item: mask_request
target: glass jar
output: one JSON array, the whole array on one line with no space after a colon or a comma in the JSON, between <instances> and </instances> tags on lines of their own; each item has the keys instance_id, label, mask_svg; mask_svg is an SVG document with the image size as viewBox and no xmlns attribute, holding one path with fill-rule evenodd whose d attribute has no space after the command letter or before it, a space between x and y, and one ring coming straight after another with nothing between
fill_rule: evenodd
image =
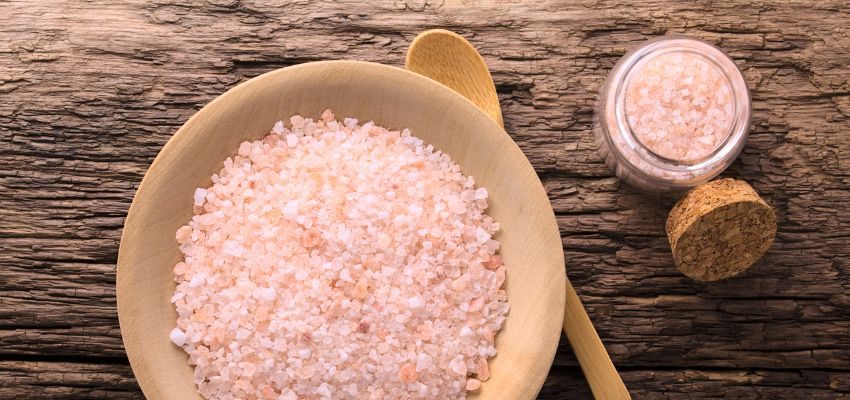
<instances>
[{"instance_id":1,"label":"glass jar","mask_svg":"<svg viewBox=\"0 0 850 400\"><path fill-rule=\"evenodd\" d=\"M594 127L599 153L619 178L640 190L651 192L674 192L687 189L709 181L731 165L742 149L747 139L751 120L751 98L744 78L732 60L718 48L700 40L679 36L665 36L647 42L629 52L615 65L602 88L594 116Z\"/></svg>"}]
</instances>

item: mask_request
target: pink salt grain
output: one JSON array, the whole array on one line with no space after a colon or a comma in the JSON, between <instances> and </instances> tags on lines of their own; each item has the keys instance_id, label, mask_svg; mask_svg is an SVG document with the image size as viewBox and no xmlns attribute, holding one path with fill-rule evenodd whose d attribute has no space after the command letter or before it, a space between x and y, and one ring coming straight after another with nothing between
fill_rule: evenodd
<instances>
[{"instance_id":1,"label":"pink salt grain","mask_svg":"<svg viewBox=\"0 0 850 400\"><path fill-rule=\"evenodd\" d=\"M476 365L477 378L482 381L486 381L490 378L489 366L486 358L481 358Z\"/></svg>"},{"instance_id":2,"label":"pink salt grain","mask_svg":"<svg viewBox=\"0 0 850 400\"><path fill-rule=\"evenodd\" d=\"M176 240L180 243L186 243L190 241L191 240L192 228L188 226L183 226L177 230L176 235Z\"/></svg>"},{"instance_id":3,"label":"pink salt grain","mask_svg":"<svg viewBox=\"0 0 850 400\"><path fill-rule=\"evenodd\" d=\"M682 54L663 54L651 59L633 75L626 91L625 102L626 117L631 129L640 142L654 153L670 160L691 161L707 156L728 136L733 119L734 102L730 85L719 70L701 57Z\"/></svg>"},{"instance_id":4,"label":"pink salt grain","mask_svg":"<svg viewBox=\"0 0 850 400\"><path fill-rule=\"evenodd\" d=\"M485 267L491 270L495 270L502 265L502 260L500 256L498 255L492 255L485 264Z\"/></svg>"},{"instance_id":5,"label":"pink salt grain","mask_svg":"<svg viewBox=\"0 0 850 400\"><path fill-rule=\"evenodd\" d=\"M399 376L401 381L405 383L412 383L416 381L418 377L415 366L413 364L407 363L402 366L399 372Z\"/></svg>"},{"instance_id":6,"label":"pink salt grain","mask_svg":"<svg viewBox=\"0 0 850 400\"><path fill-rule=\"evenodd\" d=\"M495 334L502 327L508 307L504 290L505 268L496 252L500 244L491 237L499 227L486 213L487 189L474 187L474 179L462 175L450 158L405 131L391 131L368 122L361 125L354 118L338 119L327 109L318 121L297 116L275 124L268 137L240 144L238 154L226 160L210 186L193 192L193 219L175 233L185 258L174 267L177 288L172 299L178 314L177 327L169 334L172 341L188 352L200 394L208 399L255 398L285 400L304 399L465 399L467 390L477 390L490 375L486 358L495 355Z\"/></svg>"}]
</instances>

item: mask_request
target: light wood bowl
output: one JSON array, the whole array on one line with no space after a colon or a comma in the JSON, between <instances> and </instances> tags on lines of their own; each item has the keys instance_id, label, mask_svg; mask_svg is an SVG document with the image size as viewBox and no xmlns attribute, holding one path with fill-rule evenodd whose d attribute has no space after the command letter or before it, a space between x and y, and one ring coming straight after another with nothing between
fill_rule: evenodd
<instances>
[{"instance_id":1,"label":"light wood bowl","mask_svg":"<svg viewBox=\"0 0 850 400\"><path fill-rule=\"evenodd\" d=\"M296 113L316 118L328 107L340 118L350 116L394 129L409 127L414 134L448 154L478 183L488 189L491 197L489 213L503 227L497 235L507 270L506 290L511 308L505 326L496 339L497 356L491 360L492 376L471 399L535 399L550 369L560 335L564 309L565 272L561 238L549 200L530 163L509 136L485 114L453 90L420 75L394 67L355 61L331 61L304 64L267 73L233 88L203 108L177 131L155 159L140 185L126 219L120 247L117 276L118 311L123 341L135 375L147 399L201 399L193 382L193 370L184 351L170 342L169 333L176 324L176 310L169 300L175 289L172 268L181 258L174 232L192 217L193 190L211 185L210 176L221 168L224 160L236 152L240 142L265 136L275 122Z\"/></svg>"}]
</instances>

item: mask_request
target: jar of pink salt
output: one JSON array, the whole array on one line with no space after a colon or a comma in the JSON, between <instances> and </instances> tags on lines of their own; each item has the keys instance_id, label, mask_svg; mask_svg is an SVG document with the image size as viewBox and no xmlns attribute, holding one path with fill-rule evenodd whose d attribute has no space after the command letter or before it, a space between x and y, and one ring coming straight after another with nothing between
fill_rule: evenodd
<instances>
[{"instance_id":1,"label":"jar of pink salt","mask_svg":"<svg viewBox=\"0 0 850 400\"><path fill-rule=\"evenodd\" d=\"M679 36L665 36L650 41L627 53L611 71L601 92L594 118L594 129L600 154L619 178L641 190L651 192L672 192L690 188L709 181L728 167L739 154L747 139L751 118L751 98L743 76L732 60L718 48L700 40Z\"/></svg>"}]
</instances>

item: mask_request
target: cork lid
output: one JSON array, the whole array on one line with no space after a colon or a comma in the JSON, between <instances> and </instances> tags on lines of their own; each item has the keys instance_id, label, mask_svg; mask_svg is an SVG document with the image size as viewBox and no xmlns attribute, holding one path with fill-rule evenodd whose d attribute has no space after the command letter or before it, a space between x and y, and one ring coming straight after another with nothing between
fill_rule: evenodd
<instances>
[{"instance_id":1,"label":"cork lid","mask_svg":"<svg viewBox=\"0 0 850 400\"><path fill-rule=\"evenodd\" d=\"M731 179L720 179L699 186L693 189L674 206L667 219L666 230L672 249L674 260L679 270L691 278L701 281L714 281L738 275L747 269L766 252L774 240L777 228L775 213L750 185L743 181Z\"/></svg>"}]
</instances>

